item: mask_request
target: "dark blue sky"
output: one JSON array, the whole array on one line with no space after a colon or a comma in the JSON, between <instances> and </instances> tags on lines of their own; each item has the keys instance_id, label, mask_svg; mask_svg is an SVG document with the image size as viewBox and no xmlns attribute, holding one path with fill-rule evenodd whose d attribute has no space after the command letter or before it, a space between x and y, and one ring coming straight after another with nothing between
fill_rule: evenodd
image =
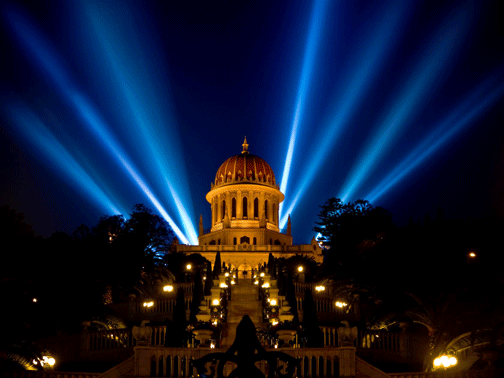
<instances>
[{"instance_id":1,"label":"dark blue sky","mask_svg":"<svg viewBox=\"0 0 504 378\"><path fill-rule=\"evenodd\" d=\"M200 213L209 228L210 210L204 197L221 162L239 152L246 134L251 152L270 162L279 183L287 178L284 212L291 207L295 243L309 243L320 205L335 195L352 201L361 197L390 210L397 224L404 224L411 215L416 221L442 207L446 217L482 216L492 209L504 217L504 87L504 21L496 2L464 1L371 2L293 1L236 2L88 1L8 1L1 3L1 60L0 205L9 205L25 215L37 234L47 236L56 231L72 232L81 222L92 226L101 215L130 211L136 202L165 212L189 239L188 218L196 227ZM290 141L292 150L289 175L284 175Z\"/></svg>"}]
</instances>

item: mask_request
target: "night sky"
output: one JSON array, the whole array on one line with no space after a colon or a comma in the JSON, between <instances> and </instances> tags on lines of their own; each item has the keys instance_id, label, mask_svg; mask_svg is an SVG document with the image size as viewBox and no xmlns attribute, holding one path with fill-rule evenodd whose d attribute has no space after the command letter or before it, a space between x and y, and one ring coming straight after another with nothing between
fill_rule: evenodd
<instances>
[{"instance_id":1,"label":"night sky","mask_svg":"<svg viewBox=\"0 0 504 378\"><path fill-rule=\"evenodd\" d=\"M205 198L219 166L229 157L239 153L246 134L250 152L264 158L273 168L278 183L285 189L283 216L290 207L295 243L309 243L320 207L330 196L352 201L362 198L389 209L397 225L405 224L411 216L416 221L442 207L445 217L481 217L493 210L504 217L504 19L497 2L477 1L227 1L7 1L0 3L0 97L0 205L7 205L24 214L37 235L48 236L57 231L72 232L79 224L95 225L100 216L131 212L133 205L141 202L163 216L192 242L199 217L203 213L205 229L210 227L210 207Z\"/></svg>"}]
</instances>

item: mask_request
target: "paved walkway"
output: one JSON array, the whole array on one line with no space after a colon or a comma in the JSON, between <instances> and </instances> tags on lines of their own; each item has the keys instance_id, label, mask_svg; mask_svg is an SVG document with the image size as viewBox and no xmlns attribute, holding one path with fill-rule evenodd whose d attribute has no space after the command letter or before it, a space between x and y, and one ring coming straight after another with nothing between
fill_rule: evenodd
<instances>
[{"instance_id":1,"label":"paved walkway","mask_svg":"<svg viewBox=\"0 0 504 378\"><path fill-rule=\"evenodd\" d=\"M228 303L227 323L224 326L223 332L222 347L230 347L236 337L236 327L244 315L249 315L255 326L258 327L262 326L262 306L261 302L258 298L258 287L252 284L251 279L248 278L244 279L238 279L237 284L231 287L231 299Z\"/></svg>"}]
</instances>

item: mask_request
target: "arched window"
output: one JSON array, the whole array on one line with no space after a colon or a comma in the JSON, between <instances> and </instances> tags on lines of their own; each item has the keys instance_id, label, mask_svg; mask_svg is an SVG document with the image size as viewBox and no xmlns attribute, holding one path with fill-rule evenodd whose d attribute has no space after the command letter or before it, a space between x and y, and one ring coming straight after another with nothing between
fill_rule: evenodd
<instances>
[{"instance_id":1,"label":"arched window","mask_svg":"<svg viewBox=\"0 0 504 378\"><path fill-rule=\"evenodd\" d=\"M219 239L218 238L218 243L216 244L220 245L221 244L221 240Z\"/></svg>"},{"instance_id":2,"label":"arched window","mask_svg":"<svg viewBox=\"0 0 504 378\"><path fill-rule=\"evenodd\" d=\"M232 208L231 212L232 212L231 216L232 218L236 218L236 198L233 197L232 200Z\"/></svg>"},{"instance_id":3,"label":"arched window","mask_svg":"<svg viewBox=\"0 0 504 378\"><path fill-rule=\"evenodd\" d=\"M277 204L273 203L272 208L272 213L273 211L272 218L272 222L275 223L278 221L276 220L277 214L276 209L276 205Z\"/></svg>"},{"instance_id":4,"label":"arched window","mask_svg":"<svg viewBox=\"0 0 504 378\"><path fill-rule=\"evenodd\" d=\"M243 197L243 218L247 218L248 216L248 202L247 197Z\"/></svg>"},{"instance_id":5,"label":"arched window","mask_svg":"<svg viewBox=\"0 0 504 378\"><path fill-rule=\"evenodd\" d=\"M258 218L259 216L259 202L258 198L255 198L254 201L254 218Z\"/></svg>"},{"instance_id":6,"label":"arched window","mask_svg":"<svg viewBox=\"0 0 504 378\"><path fill-rule=\"evenodd\" d=\"M271 245L273 244L272 239L269 240L269 241L270 246Z\"/></svg>"},{"instance_id":7,"label":"arched window","mask_svg":"<svg viewBox=\"0 0 504 378\"><path fill-rule=\"evenodd\" d=\"M265 200L264 207L265 218L268 220L269 219L268 208L268 200Z\"/></svg>"},{"instance_id":8,"label":"arched window","mask_svg":"<svg viewBox=\"0 0 504 378\"><path fill-rule=\"evenodd\" d=\"M257 239L255 236L253 239L253 245L257 245Z\"/></svg>"},{"instance_id":9,"label":"arched window","mask_svg":"<svg viewBox=\"0 0 504 378\"><path fill-rule=\"evenodd\" d=\"M240 239L240 244L245 243L250 244L250 238L246 236L242 236Z\"/></svg>"},{"instance_id":10,"label":"arched window","mask_svg":"<svg viewBox=\"0 0 504 378\"><path fill-rule=\"evenodd\" d=\"M222 202L222 219L224 219L226 210L226 202L224 199Z\"/></svg>"},{"instance_id":11,"label":"arched window","mask_svg":"<svg viewBox=\"0 0 504 378\"><path fill-rule=\"evenodd\" d=\"M237 239L235 236L233 239L233 245L236 245L237 243Z\"/></svg>"},{"instance_id":12,"label":"arched window","mask_svg":"<svg viewBox=\"0 0 504 378\"><path fill-rule=\"evenodd\" d=\"M274 245L281 245L281 242L277 239L276 241L275 239Z\"/></svg>"}]
</instances>

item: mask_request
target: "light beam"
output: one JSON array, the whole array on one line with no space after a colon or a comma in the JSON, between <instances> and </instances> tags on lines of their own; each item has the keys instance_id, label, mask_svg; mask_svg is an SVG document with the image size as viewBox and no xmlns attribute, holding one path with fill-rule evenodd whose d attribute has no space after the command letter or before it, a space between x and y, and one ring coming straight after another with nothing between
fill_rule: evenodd
<instances>
[{"instance_id":1,"label":"light beam","mask_svg":"<svg viewBox=\"0 0 504 378\"><path fill-rule=\"evenodd\" d=\"M308 91L313 71L317 48L321 33L325 10L329 1L325 0L315 0L312 12L309 31L305 51L298 90L296 104L285 162L280 187L280 191L285 194L288 182L299 124L303 115ZM282 204L279 205L280 214L282 214Z\"/></svg>"},{"instance_id":2,"label":"light beam","mask_svg":"<svg viewBox=\"0 0 504 378\"><path fill-rule=\"evenodd\" d=\"M128 117L131 125L129 129L134 136L135 144L140 144L148 151L146 164L151 168L154 162L155 167L152 179L158 180L159 186L163 188L167 185L172 198L167 198L168 203L174 203L185 232L192 244L197 244L197 233L189 214L192 210L188 181L185 174L185 169L179 169L185 165L179 144L175 142L181 138L173 137L178 134L178 130L165 114L170 101L161 101L164 97L159 89L159 78L155 79L152 77L161 75L153 64L147 64L147 60L154 62L158 60L152 55L154 51L161 51L159 46L152 46L148 49L144 48L145 43L136 39L124 29L123 25L129 26L140 20L131 17L131 12L110 12L110 4L105 12L100 5L90 1L83 2L87 15L85 25L91 24L94 32L94 39L99 41L103 53L97 54L101 57L106 57L110 70L115 75L119 90L126 102L126 107L119 105L118 108L131 113L132 117ZM160 138L164 134L166 128L170 129L171 135ZM128 4L122 4L120 8L125 9ZM180 198L179 193L183 193L184 201ZM118 18L112 19L112 14ZM185 209L189 206L189 212ZM165 148L168 143L169 148Z\"/></svg>"},{"instance_id":3,"label":"light beam","mask_svg":"<svg viewBox=\"0 0 504 378\"><path fill-rule=\"evenodd\" d=\"M455 17L445 24L443 30L435 35L430 48L425 52L420 64L411 74L411 78L381 123L376 132L370 139L358 161L353 167L338 196L345 202L351 199L375 166L390 147L397 139L401 130L407 122L411 120L421 108L423 102L427 101L428 95L432 92L433 86L439 83L441 76L448 67L462 41L467 29L467 12L459 11Z\"/></svg>"},{"instance_id":4,"label":"light beam","mask_svg":"<svg viewBox=\"0 0 504 378\"><path fill-rule=\"evenodd\" d=\"M372 202L377 200L405 178L429 158L431 157L465 128L471 125L474 120L504 94L504 86L501 86L488 94L481 100L482 93L488 91L488 82L459 104L459 106L440 122L436 129L431 133L409 154L372 190L368 194L365 198Z\"/></svg>"},{"instance_id":5,"label":"light beam","mask_svg":"<svg viewBox=\"0 0 504 378\"><path fill-rule=\"evenodd\" d=\"M281 213L280 228L284 228L288 218L301 198L312 183L315 176L320 170L324 161L331 154L331 150L335 145L352 116L357 109L364 95L369 89L371 83L382 68L384 63L398 36L399 22L405 18L405 2L396 2L378 17L378 21L370 29L371 38L363 46L356 60L359 64L351 75L348 81L331 108L334 110L324 123L323 131L318 138L317 148L315 148L308 167L303 170L304 174L300 185L296 187L294 199L290 203L287 211Z\"/></svg>"},{"instance_id":6,"label":"light beam","mask_svg":"<svg viewBox=\"0 0 504 378\"><path fill-rule=\"evenodd\" d=\"M10 116L16 132L21 135L24 142L29 142L38 152L34 155L39 159L41 154L51 162L51 167L57 167L62 174L62 178L74 186L75 189L89 199L91 203L95 204L105 213L110 213L117 215L123 213L123 208L112 200L110 195L105 193L103 189L103 184L99 185L97 177L93 178L61 143L41 120L41 119L26 107L19 104L7 104L5 110ZM31 148L28 150L33 152L35 151Z\"/></svg>"},{"instance_id":7,"label":"light beam","mask_svg":"<svg viewBox=\"0 0 504 378\"><path fill-rule=\"evenodd\" d=\"M98 114L98 113L87 99L72 85L67 71L51 50L46 40L41 37L41 33L31 26L18 14L13 12L9 12L8 17L12 27L17 36L21 37L22 45L27 49L28 53L34 56L39 64L50 77L59 90L70 103L80 116L87 126L89 130L93 131L98 140L107 148L109 152L123 167L133 180L142 190L147 197L163 217L170 225L176 234L183 243L189 244L188 240L180 229L166 211L143 179L126 156L126 154L109 131L105 121Z\"/></svg>"}]
</instances>

